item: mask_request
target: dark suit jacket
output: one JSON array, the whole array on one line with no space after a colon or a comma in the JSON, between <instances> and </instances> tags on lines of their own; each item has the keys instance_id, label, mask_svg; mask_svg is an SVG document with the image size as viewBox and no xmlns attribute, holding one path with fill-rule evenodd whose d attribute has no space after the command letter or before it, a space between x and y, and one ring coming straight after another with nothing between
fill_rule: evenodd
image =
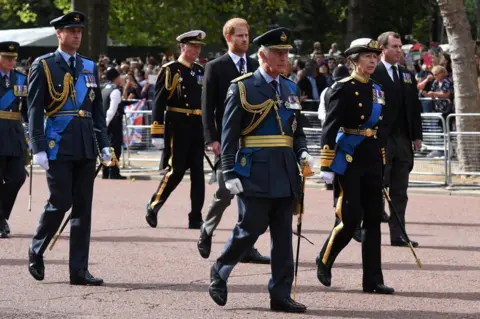
<instances>
[{"instance_id":1,"label":"dark suit jacket","mask_svg":"<svg viewBox=\"0 0 480 319\"><path fill-rule=\"evenodd\" d=\"M372 79L381 85L385 93L386 105L384 112L384 119L382 127L382 141L384 144L392 132L393 126L400 107L405 107L406 111L408 131L407 134L412 141L423 138L422 135L421 110L421 104L418 97L417 83L413 74L403 67L399 65L399 75L402 86L403 94L403 105L400 105L395 97L397 95L396 91L397 89L392 79L391 79L383 62L379 62L372 76ZM410 74L411 82L409 79L405 80L404 74Z\"/></svg>"},{"instance_id":2,"label":"dark suit jacket","mask_svg":"<svg viewBox=\"0 0 480 319\"><path fill-rule=\"evenodd\" d=\"M205 143L210 143L216 141L220 142L222 129L222 120L225 107L225 101L230 82L241 75L238 71L236 66L227 52L224 55L206 64L204 81L202 91L202 99L201 103L202 111L202 118L204 133ZM247 56L247 72L254 72L259 66L258 61Z\"/></svg>"},{"instance_id":3,"label":"dark suit jacket","mask_svg":"<svg viewBox=\"0 0 480 319\"><path fill-rule=\"evenodd\" d=\"M238 81L231 85L226 102L221 144L222 167L225 180L240 178L245 196L272 198L288 197L293 195L298 196L300 189L300 178L298 166L298 161L303 151L308 152L305 135L301 123L298 119L300 111L287 110L284 103L279 107L278 112L282 123L282 128L286 136L291 136L294 140L293 148L287 147L239 147L239 140L244 129L252 124L253 113L246 111L242 106ZM264 79L259 70L252 75L239 81L245 85L246 99L249 104L256 105L262 104L269 99L276 100L274 90ZM282 136L277 120L277 113L272 108L259 125L245 136L260 136L271 135ZM288 97L297 95L295 84L281 75L280 80L282 101L288 101ZM242 165L242 158L246 159Z\"/></svg>"},{"instance_id":4,"label":"dark suit jacket","mask_svg":"<svg viewBox=\"0 0 480 319\"><path fill-rule=\"evenodd\" d=\"M24 156L27 147L24 130L21 121L5 119L0 119L0 156ZM20 93L18 89L13 102L8 105L0 105L0 110L4 111L21 112L22 116L24 122L28 122L26 115L27 106L25 92ZM15 91L13 87L17 86L17 78L21 77L25 77L24 86L27 86L26 75L14 70L9 71L9 78L10 84L8 88L3 78L0 77L0 99L10 91Z\"/></svg>"},{"instance_id":5,"label":"dark suit jacket","mask_svg":"<svg viewBox=\"0 0 480 319\"><path fill-rule=\"evenodd\" d=\"M47 80L46 71L41 61L45 60L50 73L52 84L57 92L62 92L64 88L64 78L66 73L71 73L69 66L58 51L37 58L33 63L29 74L28 101L29 133L32 149L34 154L44 151L47 153L49 160L61 159L68 160L95 159L97 151L96 141L99 149L109 146L107 133L106 122L96 64L93 65L93 73L85 69L83 60L89 63L94 63L77 54L74 86L80 80L84 81L86 91L84 100L78 109L91 113L91 118L85 118L69 116L50 117L45 121L44 115L46 108L52 103L52 98L49 92L49 85ZM96 87L86 87L86 81L92 81L93 78L96 83ZM48 111L55 110L59 103L55 103ZM67 104L59 110L66 111ZM73 110L77 109L77 105L73 105ZM68 121L66 127L62 126ZM76 96L79 98L79 91Z\"/></svg>"}]
</instances>

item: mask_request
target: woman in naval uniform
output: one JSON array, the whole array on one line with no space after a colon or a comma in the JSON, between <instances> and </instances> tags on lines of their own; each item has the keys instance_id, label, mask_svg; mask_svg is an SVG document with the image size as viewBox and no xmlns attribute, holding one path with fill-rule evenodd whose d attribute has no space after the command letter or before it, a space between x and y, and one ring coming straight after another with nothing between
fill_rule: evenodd
<instances>
[{"instance_id":1,"label":"woman in naval uniform","mask_svg":"<svg viewBox=\"0 0 480 319\"><path fill-rule=\"evenodd\" d=\"M368 38L362 38L353 41L345 54L356 67L351 76L343 79L334 84L327 100L328 106L321 141L321 177L328 183L333 182L336 202L336 222L317 259L317 276L320 282L326 286L331 286L331 269L337 256L350 241L358 224L363 219L364 238L362 244L363 274L363 291L385 294L390 294L395 291L384 284L381 266L381 238L380 225L383 208L382 197L382 185L383 165L385 165L385 153L378 137L378 131L382 118L382 109L385 104L384 94L380 85L371 80L370 76L375 70L378 55L381 51L376 41Z\"/></svg>"}]
</instances>

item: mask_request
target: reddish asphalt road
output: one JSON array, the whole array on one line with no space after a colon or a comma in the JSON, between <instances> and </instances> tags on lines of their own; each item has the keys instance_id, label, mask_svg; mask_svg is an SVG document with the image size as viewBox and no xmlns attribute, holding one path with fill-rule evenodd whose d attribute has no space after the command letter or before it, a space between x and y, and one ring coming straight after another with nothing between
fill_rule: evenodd
<instances>
[{"instance_id":1,"label":"reddish asphalt road","mask_svg":"<svg viewBox=\"0 0 480 319\"><path fill-rule=\"evenodd\" d=\"M45 253L46 275L44 282L36 282L27 271L27 248L48 195L44 174L35 174L32 211L28 212L28 179L22 189L10 221L13 237L0 241L0 318L271 318L480 318L480 224L479 217L480 197L411 194L407 216L409 235L421 245L416 251L425 267L418 269L409 249L390 247L387 224L382 225L383 239L382 253L385 282L396 289L396 296L369 295L361 292L361 246L353 240L338 258L333 273L332 287L327 288L321 285L316 278L315 258L334 223L331 193L317 188L307 190L303 233L314 242L314 247L303 240L301 250L297 299L308 306L307 314L300 315L276 314L270 312L267 286L270 270L268 265L239 264L229 280L229 300L224 308L217 306L208 296L209 269L229 236L237 217L236 201L227 211L215 235L212 254L209 260L202 259L197 252L196 243L199 231L187 229L187 215L189 211L189 182L185 180L173 194L159 215L159 228L151 229L144 220L146 202L156 188L158 181L106 181L98 178L95 187L90 264L91 273L106 280L103 287L76 287L68 285L68 227L54 249ZM269 249L269 234L260 237L256 247L265 255ZM208 207L214 187L208 185L204 209Z\"/></svg>"}]
</instances>

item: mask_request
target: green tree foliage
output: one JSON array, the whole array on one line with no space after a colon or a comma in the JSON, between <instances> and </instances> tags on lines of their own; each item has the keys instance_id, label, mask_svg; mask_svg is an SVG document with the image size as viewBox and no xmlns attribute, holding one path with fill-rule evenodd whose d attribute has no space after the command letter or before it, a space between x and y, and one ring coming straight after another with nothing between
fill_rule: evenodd
<instances>
[{"instance_id":1,"label":"green tree foliage","mask_svg":"<svg viewBox=\"0 0 480 319\"><path fill-rule=\"evenodd\" d=\"M48 26L50 20L62 14L62 4L68 3L70 0L0 0L0 29L23 28L31 28L41 26Z\"/></svg>"}]
</instances>

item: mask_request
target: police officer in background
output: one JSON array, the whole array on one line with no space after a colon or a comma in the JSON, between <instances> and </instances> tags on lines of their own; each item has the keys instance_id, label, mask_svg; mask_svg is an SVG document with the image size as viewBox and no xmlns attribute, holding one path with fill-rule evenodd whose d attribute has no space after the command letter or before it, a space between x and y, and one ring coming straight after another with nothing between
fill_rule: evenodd
<instances>
[{"instance_id":1,"label":"police officer in background","mask_svg":"<svg viewBox=\"0 0 480 319\"><path fill-rule=\"evenodd\" d=\"M15 70L14 69L18 55L19 43L10 41L0 43L0 158L0 238L8 238L10 231L7 221L9 218L18 193L25 181L26 177L25 165L26 161L26 155L28 147L26 142L24 130L21 123L22 117L27 122L26 116L27 104L26 106L27 84L27 76Z\"/></svg>"},{"instance_id":2,"label":"police officer in background","mask_svg":"<svg viewBox=\"0 0 480 319\"><path fill-rule=\"evenodd\" d=\"M121 90L123 83L119 72L115 68L111 67L106 72L107 83L105 85L102 91L103 109L106 115L107 134L109 135L110 145L114 150L117 159L119 159L121 155L123 140L123 130L122 121L124 112L121 103ZM126 177L121 175L118 165L112 166L104 166L102 171L103 175L103 179L126 179Z\"/></svg>"},{"instance_id":3,"label":"police officer in background","mask_svg":"<svg viewBox=\"0 0 480 319\"><path fill-rule=\"evenodd\" d=\"M158 212L165 203L169 196L182 180L186 170L190 169L191 190L190 188L191 210L189 216L189 229L200 229L203 223L201 211L203 207L205 195L205 186L203 161L204 151L204 143L201 112L201 94L204 71L203 67L194 61L199 57L206 33L200 30L193 30L180 35L175 39L180 42L181 54L177 60L167 63L162 66L155 88L155 101L152 112L153 122L151 126L152 143L160 148L164 148L161 165L162 169L168 168L157 189L147 204L146 222L152 227L156 228Z\"/></svg>"},{"instance_id":4,"label":"police officer in background","mask_svg":"<svg viewBox=\"0 0 480 319\"><path fill-rule=\"evenodd\" d=\"M248 73L234 80L227 94L221 139L221 159L226 188L237 197L239 212L238 222L221 255L211 268L211 284L209 290L211 298L219 305L224 306L227 301L227 281L234 267L252 247L260 235L270 226L271 246L271 263L272 277L268 285L271 309L275 311L296 312L306 312L306 307L290 298L294 267L292 245L292 217L301 188L299 164L308 161L313 168L313 159L308 153L305 136L302 126L298 120L300 107L295 84L281 74L286 71L288 63L288 50L292 48L289 40L291 31L285 27L268 31L252 41L259 46L260 67L253 73Z\"/></svg>"},{"instance_id":5,"label":"police officer in background","mask_svg":"<svg viewBox=\"0 0 480 319\"><path fill-rule=\"evenodd\" d=\"M363 282L363 292L390 294L395 291L384 284L381 266L381 235L380 226L383 209L382 204L383 165L385 165L385 152L378 136L378 130L383 117L383 107L385 103L385 96L381 86L370 79L370 75L374 72L378 55L381 51L377 42L368 38L362 38L353 41L344 54L356 66L352 75L334 83L327 99L326 114L321 141L321 176L327 183L333 181L335 197L337 198L335 216L335 226L325 243L317 259L317 277L324 286L331 286L331 272L335 259L350 241L357 226L363 218L364 238L362 242Z\"/></svg>"},{"instance_id":6,"label":"police officer in background","mask_svg":"<svg viewBox=\"0 0 480 319\"><path fill-rule=\"evenodd\" d=\"M102 285L104 280L92 276L88 269L91 225L91 213L96 160L98 154L105 165L111 165L112 156L110 152L96 64L91 60L76 53L80 45L85 17L81 12L74 11L49 22L55 27L59 45L57 51L39 57L33 62L29 75L28 105L29 127L29 134L35 162L45 169L50 195L29 248L29 271L35 280L43 280L45 271L43 254L59 227L66 212L71 208L70 251L69 261L70 285Z\"/></svg>"}]
</instances>

